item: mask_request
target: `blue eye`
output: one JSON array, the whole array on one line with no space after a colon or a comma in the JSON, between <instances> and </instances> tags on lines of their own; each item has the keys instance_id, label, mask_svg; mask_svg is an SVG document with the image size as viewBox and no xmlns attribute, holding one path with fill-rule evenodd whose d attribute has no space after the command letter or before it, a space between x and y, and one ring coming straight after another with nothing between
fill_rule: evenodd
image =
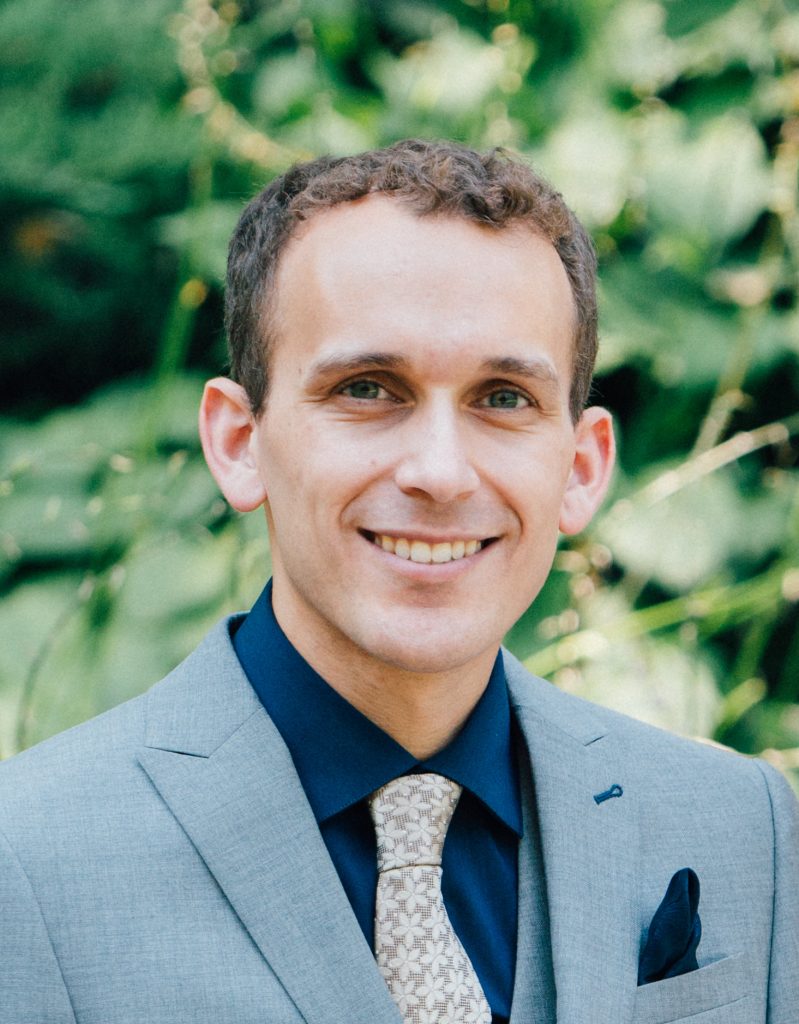
<instances>
[{"instance_id":1,"label":"blue eye","mask_svg":"<svg viewBox=\"0 0 799 1024\"><path fill-rule=\"evenodd\" d=\"M489 408L500 409L516 409L524 407L530 404L529 400L522 394L512 389L503 388L495 390L486 396L485 403Z\"/></svg>"},{"instance_id":2,"label":"blue eye","mask_svg":"<svg viewBox=\"0 0 799 1024\"><path fill-rule=\"evenodd\" d=\"M350 397L361 400L374 400L387 397L387 393L384 388L374 381L366 379L352 382L346 385L342 388L342 393Z\"/></svg>"}]
</instances>

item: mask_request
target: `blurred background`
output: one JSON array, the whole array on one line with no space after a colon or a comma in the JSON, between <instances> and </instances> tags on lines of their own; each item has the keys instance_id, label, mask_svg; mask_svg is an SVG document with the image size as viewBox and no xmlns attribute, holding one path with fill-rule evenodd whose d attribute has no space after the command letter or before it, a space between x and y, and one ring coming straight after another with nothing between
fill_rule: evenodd
<instances>
[{"instance_id":1,"label":"blurred background","mask_svg":"<svg viewBox=\"0 0 799 1024\"><path fill-rule=\"evenodd\" d=\"M563 545L547 589L507 639L511 649L557 685L671 729L760 754L799 778L799 356L797 171L799 167L799 4L785 0L184 0L6 0L0 11L0 189L3 419L0 423L0 756L6 756L145 689L180 659L221 614L251 604L268 574L269 554L262 516L236 516L221 499L199 453L195 415L203 378L226 367L220 308L227 238L246 199L297 158L352 152L410 136L446 136L481 147L508 146L553 180L592 231L600 255L602 342L595 397L617 415L621 458L612 496L588 533Z\"/></svg>"}]
</instances>

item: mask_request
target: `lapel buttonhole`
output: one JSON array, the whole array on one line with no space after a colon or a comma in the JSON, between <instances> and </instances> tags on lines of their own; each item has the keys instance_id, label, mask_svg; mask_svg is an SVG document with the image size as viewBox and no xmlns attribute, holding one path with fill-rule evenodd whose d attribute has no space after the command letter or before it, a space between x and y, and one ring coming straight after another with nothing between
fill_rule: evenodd
<instances>
[{"instance_id":1,"label":"lapel buttonhole","mask_svg":"<svg viewBox=\"0 0 799 1024\"><path fill-rule=\"evenodd\" d=\"M613 784L610 788L594 796L593 798L598 805L609 799L616 797L621 797L623 794L623 789L621 785L617 784Z\"/></svg>"}]
</instances>

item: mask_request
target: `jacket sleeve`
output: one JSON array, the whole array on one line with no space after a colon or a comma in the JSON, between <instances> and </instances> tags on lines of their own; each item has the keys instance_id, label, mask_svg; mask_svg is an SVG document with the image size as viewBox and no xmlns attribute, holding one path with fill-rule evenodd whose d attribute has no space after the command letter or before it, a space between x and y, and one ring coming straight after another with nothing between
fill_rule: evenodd
<instances>
[{"instance_id":1,"label":"jacket sleeve","mask_svg":"<svg viewBox=\"0 0 799 1024\"><path fill-rule=\"evenodd\" d=\"M0 832L0 1024L76 1024L76 1019L40 907L23 868L4 836Z\"/></svg>"},{"instance_id":2,"label":"jacket sleeve","mask_svg":"<svg viewBox=\"0 0 799 1024\"><path fill-rule=\"evenodd\" d=\"M761 762L757 762L764 774L771 801L775 841L774 850L774 901L768 1001L767 1024L796 1024L799 1004L799 805L787 781L774 769Z\"/></svg>"}]
</instances>

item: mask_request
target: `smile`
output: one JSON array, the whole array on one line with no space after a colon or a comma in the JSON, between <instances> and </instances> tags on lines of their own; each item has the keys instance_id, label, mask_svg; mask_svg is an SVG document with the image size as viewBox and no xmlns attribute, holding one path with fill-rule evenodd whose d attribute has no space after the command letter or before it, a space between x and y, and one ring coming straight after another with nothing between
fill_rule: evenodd
<instances>
[{"instance_id":1,"label":"smile","mask_svg":"<svg viewBox=\"0 0 799 1024\"><path fill-rule=\"evenodd\" d=\"M483 540L477 539L445 541L433 543L411 538L397 537L365 531L361 531L365 538L384 550L400 558L422 564L441 564L465 558L475 554L492 542L495 538Z\"/></svg>"}]
</instances>

